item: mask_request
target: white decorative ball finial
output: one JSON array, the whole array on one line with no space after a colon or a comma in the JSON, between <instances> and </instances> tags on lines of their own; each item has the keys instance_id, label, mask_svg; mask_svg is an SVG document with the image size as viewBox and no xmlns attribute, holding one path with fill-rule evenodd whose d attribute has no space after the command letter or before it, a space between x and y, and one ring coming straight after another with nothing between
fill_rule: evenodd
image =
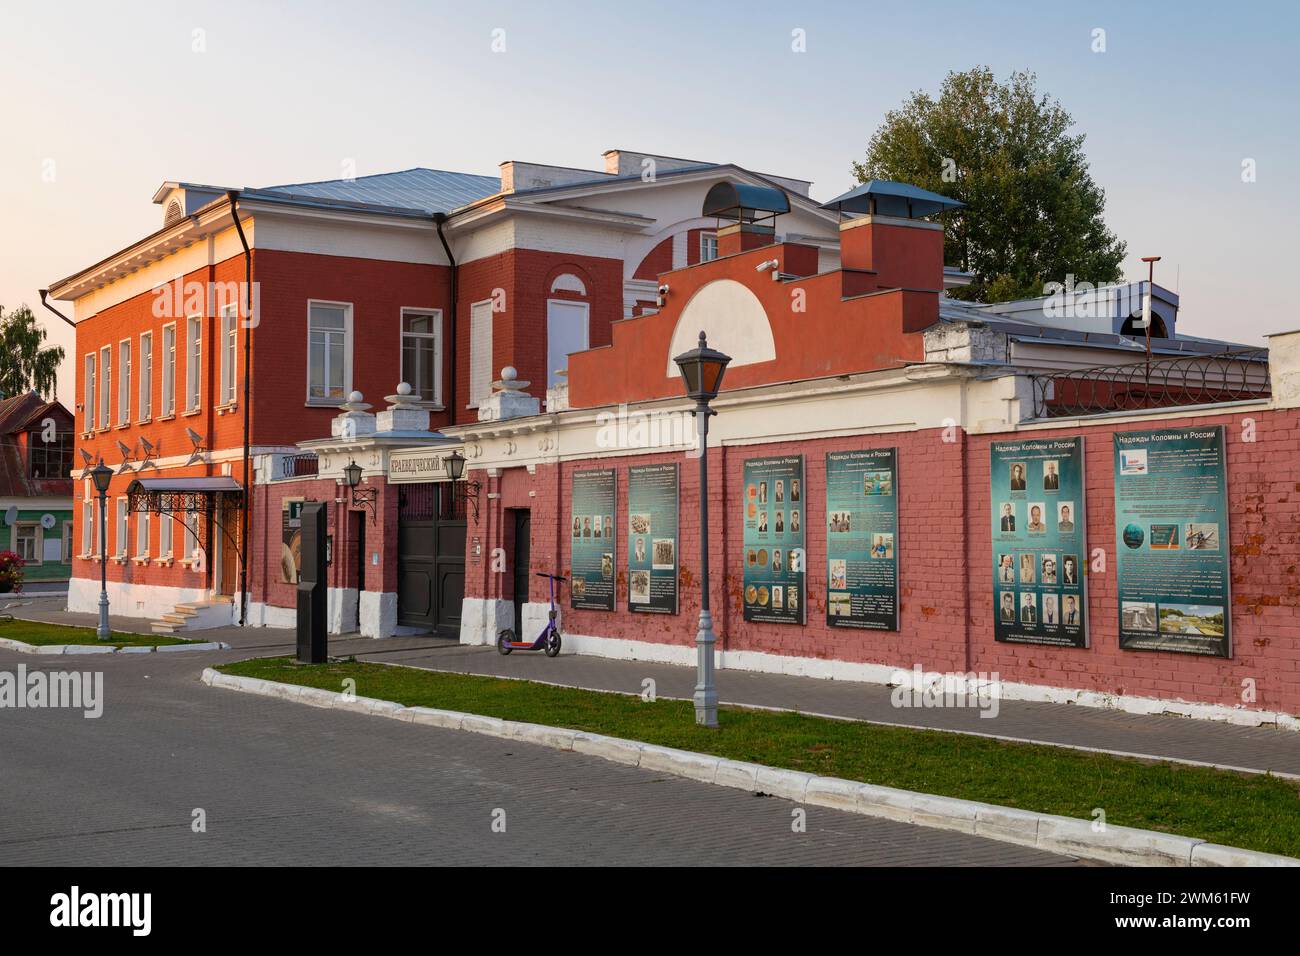
<instances>
[{"instance_id":1,"label":"white decorative ball finial","mask_svg":"<svg viewBox=\"0 0 1300 956\"><path fill-rule=\"evenodd\" d=\"M397 387L397 394L404 396L412 394L412 386L406 382L400 382Z\"/></svg>"},{"instance_id":2,"label":"white decorative ball finial","mask_svg":"<svg viewBox=\"0 0 1300 956\"><path fill-rule=\"evenodd\" d=\"M501 372L502 380L507 382L516 380L518 373L516 368L510 365L503 367Z\"/></svg>"}]
</instances>

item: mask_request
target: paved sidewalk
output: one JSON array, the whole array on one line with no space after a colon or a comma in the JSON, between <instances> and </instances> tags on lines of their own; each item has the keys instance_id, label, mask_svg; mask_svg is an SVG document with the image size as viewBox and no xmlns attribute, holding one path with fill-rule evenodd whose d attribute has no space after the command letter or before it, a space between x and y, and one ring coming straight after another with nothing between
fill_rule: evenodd
<instances>
[{"instance_id":1,"label":"paved sidewalk","mask_svg":"<svg viewBox=\"0 0 1300 956\"><path fill-rule=\"evenodd\" d=\"M1139 715L1079 706L1002 700L996 718L981 718L974 708L894 708L890 689L880 685L720 669L716 678L722 703L776 708L911 727L952 731L1263 772L1300 776L1300 733L1285 729L1244 727L1190 718ZM347 635L330 639L330 654L446 671L528 679L570 686L640 694L644 678L652 678L660 697L691 698L695 681L694 667L614 660L563 653L556 659L522 651L503 657L492 647L468 646L428 635L377 640ZM201 631L202 635L232 644L232 651L204 654L204 664L291 652L295 634L287 629L233 627ZM94 616L28 607L18 612L30 619L93 626ZM123 619L123 630L142 630L139 619Z\"/></svg>"}]
</instances>

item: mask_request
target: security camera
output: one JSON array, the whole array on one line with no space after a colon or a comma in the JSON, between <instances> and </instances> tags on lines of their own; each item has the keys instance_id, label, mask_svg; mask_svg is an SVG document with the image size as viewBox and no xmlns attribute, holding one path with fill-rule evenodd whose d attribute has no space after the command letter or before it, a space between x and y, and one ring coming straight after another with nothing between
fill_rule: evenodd
<instances>
[{"instance_id":1,"label":"security camera","mask_svg":"<svg viewBox=\"0 0 1300 956\"><path fill-rule=\"evenodd\" d=\"M760 273L779 266L779 262L775 258L758 263L755 268Z\"/></svg>"},{"instance_id":2,"label":"security camera","mask_svg":"<svg viewBox=\"0 0 1300 956\"><path fill-rule=\"evenodd\" d=\"M658 294L661 296L665 296L669 293L670 289L669 284L663 284L658 287Z\"/></svg>"}]
</instances>

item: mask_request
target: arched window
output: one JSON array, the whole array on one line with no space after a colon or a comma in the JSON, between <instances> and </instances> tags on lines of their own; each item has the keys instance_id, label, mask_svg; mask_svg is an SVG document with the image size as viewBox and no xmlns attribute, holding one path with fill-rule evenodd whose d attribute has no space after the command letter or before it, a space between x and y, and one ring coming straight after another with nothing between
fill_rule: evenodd
<instances>
[{"instance_id":1,"label":"arched window","mask_svg":"<svg viewBox=\"0 0 1300 956\"><path fill-rule=\"evenodd\" d=\"M1136 338L1146 339L1146 330L1137 325L1141 320L1142 314L1138 312L1126 319L1121 328L1120 334ZM1152 338L1169 338L1168 333L1163 319L1157 314L1153 313L1151 317L1151 326L1150 333Z\"/></svg>"}]
</instances>

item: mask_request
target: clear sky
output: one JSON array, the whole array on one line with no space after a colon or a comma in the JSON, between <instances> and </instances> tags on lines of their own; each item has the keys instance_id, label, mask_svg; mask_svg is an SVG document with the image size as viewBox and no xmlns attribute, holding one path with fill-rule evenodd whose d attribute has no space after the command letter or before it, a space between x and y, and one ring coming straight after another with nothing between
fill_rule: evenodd
<instances>
[{"instance_id":1,"label":"clear sky","mask_svg":"<svg viewBox=\"0 0 1300 956\"><path fill-rule=\"evenodd\" d=\"M162 220L151 194L167 178L241 187L338 178L350 160L360 175L418 166L491 174L507 159L599 168L601 151L615 147L711 161L733 161L756 170L813 180L813 197L826 200L852 185L850 170L885 112L915 89L937 90L946 71L986 63L1001 77L1025 67L1074 115L1097 181L1107 191L1107 223L1129 245L1128 276L1144 275L1140 255L1163 255L1156 281L1181 292L1180 332L1254 342L1267 333L1300 327L1286 290L1298 256L1300 121L1300 6L1293 3L1000 3L542 2L518 3L108 3L4 0L0 17L0 305L38 307L38 290L155 230ZM51 339L71 349L72 331L50 316ZM70 404L73 378L69 361L59 395ZM1256 181L1241 181L1245 159L1255 160ZM1093 52L1096 29L1105 30L1105 52ZM804 53L791 49L796 29L807 39Z\"/></svg>"}]
</instances>

